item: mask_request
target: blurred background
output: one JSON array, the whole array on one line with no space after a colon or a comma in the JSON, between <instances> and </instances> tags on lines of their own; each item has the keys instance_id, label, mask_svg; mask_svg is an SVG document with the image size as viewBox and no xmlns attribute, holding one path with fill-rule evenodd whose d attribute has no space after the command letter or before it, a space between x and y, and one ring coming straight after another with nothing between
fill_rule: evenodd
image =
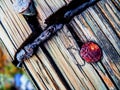
<instances>
[{"instance_id":1,"label":"blurred background","mask_svg":"<svg viewBox=\"0 0 120 90\"><path fill-rule=\"evenodd\" d=\"M21 69L15 67L10 61L11 58L10 58L9 54L8 54L6 49L4 45L0 39L0 90L35 90L34 87L26 73Z\"/></svg>"}]
</instances>

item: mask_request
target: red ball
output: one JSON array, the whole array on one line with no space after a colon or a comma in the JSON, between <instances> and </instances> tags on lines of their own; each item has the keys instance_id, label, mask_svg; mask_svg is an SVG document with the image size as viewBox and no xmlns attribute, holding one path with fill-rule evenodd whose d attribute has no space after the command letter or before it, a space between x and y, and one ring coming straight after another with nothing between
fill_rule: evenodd
<instances>
[{"instance_id":1,"label":"red ball","mask_svg":"<svg viewBox=\"0 0 120 90\"><path fill-rule=\"evenodd\" d=\"M82 58L83 59L87 62L90 63L96 62L100 60L102 56L102 52L100 47L98 46L99 45L91 41L88 42L82 45L80 52L80 55Z\"/></svg>"}]
</instances>

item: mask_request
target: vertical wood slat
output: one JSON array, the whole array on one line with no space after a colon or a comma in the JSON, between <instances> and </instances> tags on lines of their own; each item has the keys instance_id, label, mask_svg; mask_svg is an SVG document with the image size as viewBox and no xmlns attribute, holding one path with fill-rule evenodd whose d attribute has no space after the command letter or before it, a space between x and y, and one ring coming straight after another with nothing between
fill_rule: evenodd
<instances>
[{"instance_id":1,"label":"vertical wood slat","mask_svg":"<svg viewBox=\"0 0 120 90\"><path fill-rule=\"evenodd\" d=\"M119 78L118 73L120 72L117 70L116 64L117 63L113 64L112 65L114 65L114 69L116 67L116 69L115 70L118 71L117 73L115 73L113 68L112 66L111 68L111 64L112 63L106 62L108 63L107 65L104 61L103 63L108 71L109 72L110 70L110 74L112 72L113 73L114 71L114 75L112 76L113 80L115 80L116 83L119 88L119 86L118 81L119 83ZM93 39L98 40L94 38L89 38L94 36L93 32L92 34L91 31L87 32L86 31L87 29L85 30L82 31L85 32L86 35L89 40L95 40ZM81 22L84 20L82 17L81 19L77 20L76 18L75 20L78 24L79 25L84 26L82 25L84 24L86 24ZM95 15L99 15L99 16L102 14L98 13L100 14L96 14L91 11L93 9L89 8L91 9L88 9L91 14L92 14L93 18L94 18ZM92 27L94 31L95 26L94 28L93 26L95 25L91 24L92 23L90 21L91 17L90 16L88 21L87 19L87 23L89 23L90 23L89 25L91 26L90 27ZM119 39L118 40L117 37L118 38L115 34L116 33L111 33L115 35L111 35L113 36L116 36L116 40L117 38L118 41L117 40L118 43L117 42L115 46L119 46L119 41ZM94 23L98 22L98 26L100 23L98 19L100 18L98 17L99 18L95 17L96 22L94 22ZM84 18L88 18L89 17L86 17L90 15L85 12L86 13L82 15L84 15ZM117 59L115 58L113 59L118 60L118 68L119 66L119 60L120 60L118 57ZM86 28L90 29L89 26L86 26L86 27L83 28ZM103 30L104 33L106 30L101 28L99 28ZM107 57L106 56L106 55L103 54L103 56ZM119 52L119 47L118 48L118 54ZM103 18L100 20L105 20ZM105 48L108 47L107 45ZM97 7L94 8L97 9ZM80 20L81 21L80 22L78 21ZM101 25L104 26L106 25ZM113 42L115 41L114 39ZM119 55L114 55L117 56ZM110 83L109 81L108 84ZM81 23L82 23L81 25L80 23ZM83 29L82 27L81 29ZM78 33L77 31L76 33Z\"/></svg>"},{"instance_id":2,"label":"vertical wood slat","mask_svg":"<svg viewBox=\"0 0 120 90\"><path fill-rule=\"evenodd\" d=\"M97 89L101 90L109 88L109 89L113 89L120 88L119 82L120 78L119 67L119 44L117 43L119 40L118 35L119 37L119 18L118 14L117 9L111 9L110 11L111 6L115 8L112 2L107 2L110 0L106 0L98 3L94 8L90 8L84 12L80 15L75 17L70 24L73 28L73 29L77 34L80 39L84 42L89 40L98 41L96 42L102 46L103 52L103 60L100 62L95 64L91 64L85 63L86 64L82 67L83 61L79 55L79 48L74 37L72 35L67 26L66 26L51 39L46 43L44 45L53 60L52 60L57 66L57 68L61 71L58 73L54 70L55 68L52 64L50 59L44 51L44 49L39 48L37 55L37 56L34 55L30 60L26 60L25 62L25 66L27 66L27 71L29 71L32 76L32 80L34 78L35 81L38 87L43 90L46 89L60 89L64 90L67 89L61 78L62 77L57 74L61 73L71 89L77 89L75 90L84 89ZM10 37L9 39L4 29L1 25L0 27L1 31L0 37L4 42L10 53L11 53L13 57L16 50L10 49L13 48L18 48L31 32L31 31L24 18L20 15L16 14L13 10L12 5L10 1L4 0L6 1L0 1L0 7L1 5L0 12L1 13L0 19L2 23L5 27ZM41 0L34 0L38 14L38 19L40 23L40 24L43 28L45 27L44 20L50 15L61 7L65 5L65 1L70 2L69 0L58 0L60 1L52 0L45 0L47 1ZM112 55L112 53L104 46L107 46L112 47L114 52L116 56ZM99 37L98 33L96 32L100 30L104 38ZM106 19L106 17L109 22L101 23L101 19L105 20ZM104 4L105 4L108 10L108 12L103 8L102 8ZM15 47L11 44L10 38L15 43ZM114 29L110 29L112 28L106 26L110 23ZM11 47L7 46L7 45L8 40L11 45ZM105 16L104 17L100 16L102 12ZM113 21L110 16L110 15L114 17L115 17ZM110 40L108 40L108 35L110 34ZM110 32L104 31L104 29L106 30L110 30ZM103 41L101 40L106 40L107 44ZM22 37L21 41L17 40ZM101 12L97 11L98 10L96 9L101 10ZM100 26L96 24L100 23ZM118 33L116 35L114 31ZM8 8L9 4L11 6ZM114 33L110 33L111 31ZM4 40L4 36L5 34L5 38ZM96 14L99 13L98 15Z\"/></svg>"},{"instance_id":3,"label":"vertical wood slat","mask_svg":"<svg viewBox=\"0 0 120 90\"><path fill-rule=\"evenodd\" d=\"M112 57L107 55L108 56L104 55L109 53L105 51L107 53L103 54L104 57L108 57L106 59L108 63L108 64L104 63L104 66L107 68L108 72L112 73L110 72L114 73L112 72L114 71L111 66L109 66L110 63L109 63L108 58ZM85 16L85 14L84 15L86 18L87 22L89 22L91 27L93 30L97 29L98 27L97 28L93 27L95 22L91 23L93 22L90 22L91 17L90 19L89 17L89 20L87 20L88 16L87 18L88 15L86 13L87 16ZM117 80L116 74L114 77L115 72L112 76L113 78L116 82L116 85L118 81L119 82L119 80ZM104 48L103 50L105 50L106 46L107 47L110 45L105 46L106 45L104 43L104 45L105 47ZM114 58L116 61L117 59L119 63L119 58L115 59L117 58ZM89 31L89 35L87 36L90 36L91 31ZM115 64L112 64L117 68L116 66L116 62ZM94 38L92 38L90 39L94 41ZM93 37L93 34L91 34L91 37ZM115 61L113 59L113 57L111 60ZM100 43L100 41L96 42L99 43ZM102 61L106 62L103 60L102 60ZM80 19L83 20L85 19ZM101 35L103 34L100 34L101 37ZM103 39L102 42L104 41ZM99 35L96 35L98 36L99 36ZM96 38L95 40L97 40ZM106 43L108 42L104 42ZM100 46L102 46L101 44ZM117 54L116 56L118 56ZM112 63L114 62L110 62ZM80 23L79 22L79 24L80 24ZM95 28L96 29L94 29L94 28ZM88 28L88 30L89 30L89 29ZM88 33L88 32L87 31L87 33ZM95 37L96 37L96 36L95 35ZM103 37L104 36L102 36L102 37ZM110 56L110 53L109 54ZM108 69L108 67L109 67L109 68ZM112 69L112 70L111 71L111 69ZM119 74L119 71L118 72ZM119 87L119 84L118 85ZM100 38L100 37L99 37L99 38Z\"/></svg>"},{"instance_id":4,"label":"vertical wood slat","mask_svg":"<svg viewBox=\"0 0 120 90\"><path fill-rule=\"evenodd\" d=\"M108 87L111 89L111 88L115 88L115 86L113 84L111 80L109 82L105 80L106 79L109 80L109 78L107 74L106 71L104 71L104 67L99 63L95 65L93 64L94 67L96 71L97 70L97 71L100 75L102 78L105 78L103 80L105 80L105 83L108 85ZM90 38L91 36L92 38L89 40L96 41L96 38L95 37L93 37L93 33L91 33L90 28L87 28L86 23L84 22L85 28L86 28L86 31L85 31L87 37ZM83 19L82 18L80 18L80 22L78 23L78 20L74 20L77 21L78 24L81 25L81 22L83 27ZM104 57L107 56L103 54L103 56L104 56L102 61L105 60ZM73 22L72 23L73 24ZM76 18L75 18L76 19ZM84 30L85 30L85 29ZM89 32L89 33L88 33ZM87 35L88 34L88 35ZM103 70L102 69L103 69Z\"/></svg>"},{"instance_id":5,"label":"vertical wood slat","mask_svg":"<svg viewBox=\"0 0 120 90\"><path fill-rule=\"evenodd\" d=\"M115 7L111 7L110 9L109 4L110 4L111 5L110 1L107 2L108 4L104 4L105 2L99 2L102 4L98 4L98 5L102 12L109 21L109 22L112 26L114 28L114 32L115 30L118 35L120 38L120 31L119 27L120 21L119 21L120 17L119 16L120 12L116 10L116 12L118 15L116 18L116 16L112 11L111 9ZM119 18L117 18L118 16ZM108 11L108 12L107 13L107 11ZM116 20L115 21L115 19L116 19Z\"/></svg>"}]
</instances>

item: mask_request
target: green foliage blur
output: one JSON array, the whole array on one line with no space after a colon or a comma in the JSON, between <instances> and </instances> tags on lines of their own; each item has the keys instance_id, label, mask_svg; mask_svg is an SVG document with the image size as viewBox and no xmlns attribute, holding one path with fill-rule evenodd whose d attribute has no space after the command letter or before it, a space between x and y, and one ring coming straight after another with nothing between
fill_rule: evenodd
<instances>
[{"instance_id":1,"label":"green foliage blur","mask_svg":"<svg viewBox=\"0 0 120 90\"><path fill-rule=\"evenodd\" d=\"M16 68L10 61L10 58L8 58L7 50L5 48L2 42L0 40L0 90L18 90L16 89L15 88L14 75L15 77L16 73L19 73L24 74L23 70L21 69Z\"/></svg>"}]
</instances>

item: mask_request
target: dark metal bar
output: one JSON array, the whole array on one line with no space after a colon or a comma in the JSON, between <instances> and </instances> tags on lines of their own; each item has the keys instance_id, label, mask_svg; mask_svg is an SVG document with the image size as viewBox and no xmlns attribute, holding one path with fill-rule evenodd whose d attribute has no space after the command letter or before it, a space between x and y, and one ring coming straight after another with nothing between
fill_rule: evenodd
<instances>
[{"instance_id":1,"label":"dark metal bar","mask_svg":"<svg viewBox=\"0 0 120 90\"><path fill-rule=\"evenodd\" d=\"M77 0L73 0L69 5L65 6L59 10L54 14L52 15L47 19L46 18L46 22L45 22L47 25L46 29L36 38L30 43L29 43L18 50L16 54L15 55L15 61L14 59L13 64L17 66L18 67L20 67L22 62L24 61L22 60L28 59L33 55L40 44L44 42L54 34L58 31L63 28L63 27L67 22L68 24L70 20L76 15L87 9L89 7L93 5L98 1L100 0L81 0L83 1Z\"/></svg>"}]
</instances>

